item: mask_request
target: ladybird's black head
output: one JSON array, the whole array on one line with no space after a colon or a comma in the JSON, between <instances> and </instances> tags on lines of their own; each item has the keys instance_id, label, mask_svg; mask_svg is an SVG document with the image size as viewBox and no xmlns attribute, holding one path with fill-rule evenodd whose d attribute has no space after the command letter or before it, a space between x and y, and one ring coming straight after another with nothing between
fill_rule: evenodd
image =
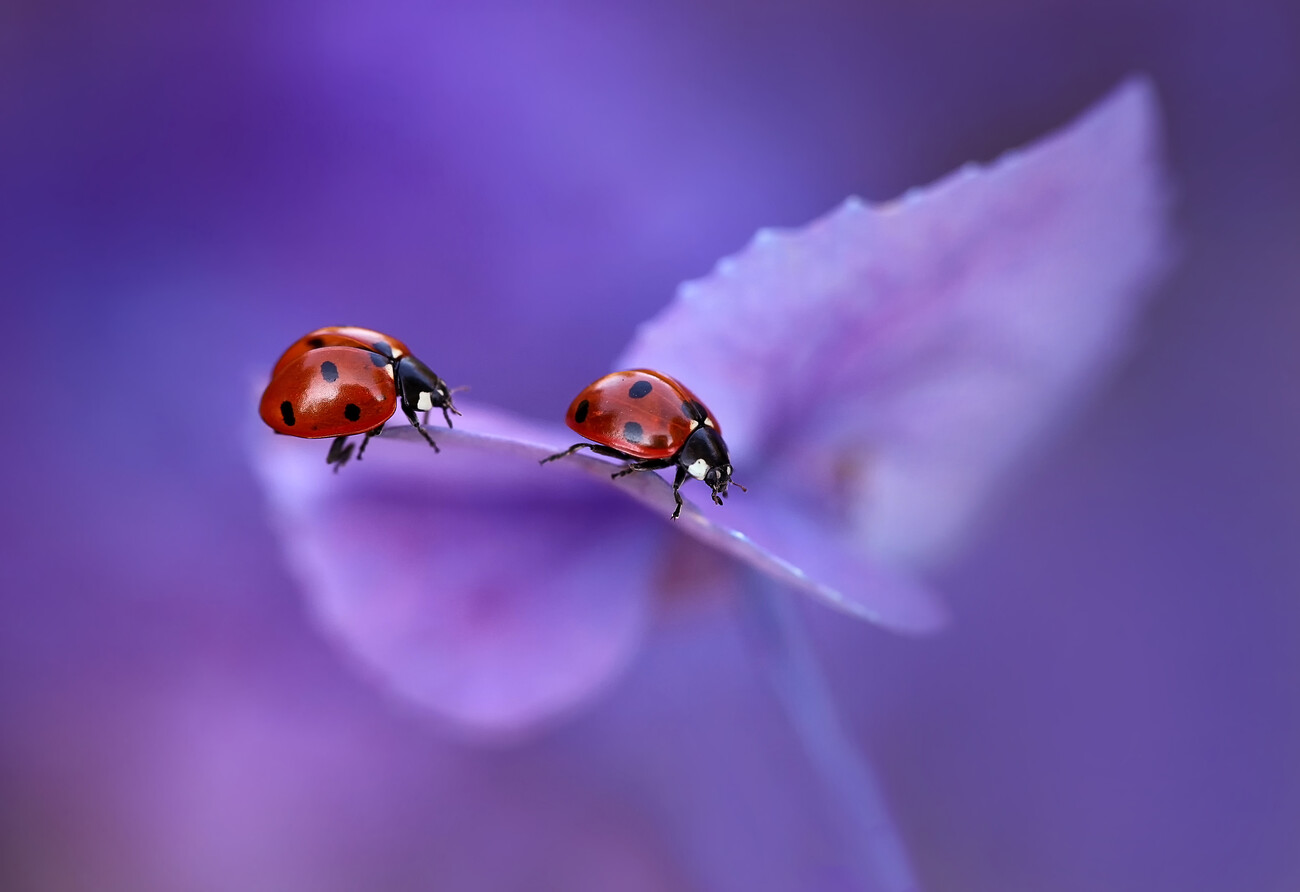
<instances>
[{"instance_id":1,"label":"ladybird's black head","mask_svg":"<svg viewBox=\"0 0 1300 892\"><path fill-rule=\"evenodd\" d=\"M432 405L456 415L462 415L454 406L452 396L452 392L445 382L438 378L430 399Z\"/></svg>"},{"instance_id":2,"label":"ladybird's black head","mask_svg":"<svg viewBox=\"0 0 1300 892\"><path fill-rule=\"evenodd\" d=\"M728 450L720 434L713 427L702 425L690 435L677 457L677 462L691 476L702 481L711 488L713 501L720 505L728 493L732 471Z\"/></svg>"},{"instance_id":3,"label":"ladybird's black head","mask_svg":"<svg viewBox=\"0 0 1300 892\"><path fill-rule=\"evenodd\" d=\"M726 465L719 468L711 468L707 471L703 481L712 488L714 503L722 504L721 499L728 496L728 488L731 483L731 475L732 469L730 465Z\"/></svg>"},{"instance_id":4,"label":"ladybird's black head","mask_svg":"<svg viewBox=\"0 0 1300 892\"><path fill-rule=\"evenodd\" d=\"M448 426L453 427L449 414L462 414L454 407L450 388L426 365L413 356L405 355L396 362L396 374L398 389L404 411L409 415L416 411L426 412L438 407L442 410Z\"/></svg>"}]
</instances>

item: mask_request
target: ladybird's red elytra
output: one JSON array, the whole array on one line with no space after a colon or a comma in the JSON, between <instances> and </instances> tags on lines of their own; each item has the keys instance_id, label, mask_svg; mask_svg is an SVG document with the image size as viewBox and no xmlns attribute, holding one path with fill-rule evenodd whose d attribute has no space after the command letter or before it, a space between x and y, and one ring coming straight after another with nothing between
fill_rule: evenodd
<instances>
[{"instance_id":1,"label":"ladybird's red elytra","mask_svg":"<svg viewBox=\"0 0 1300 892\"><path fill-rule=\"evenodd\" d=\"M303 438L323 438L360 434L384 424L394 413L398 404L395 379L391 365L385 361L378 366L371 362L374 352L350 346L329 346L305 352L284 364L263 394L260 410L263 419L275 432Z\"/></svg>"},{"instance_id":2,"label":"ladybird's red elytra","mask_svg":"<svg viewBox=\"0 0 1300 892\"><path fill-rule=\"evenodd\" d=\"M652 370L639 369L612 373L592 383L575 398L568 411L566 420L570 428L585 437L639 459L667 458L676 454L694 430L702 424L707 424L717 429L716 421L693 393L674 379Z\"/></svg>"},{"instance_id":3,"label":"ladybird's red elytra","mask_svg":"<svg viewBox=\"0 0 1300 892\"><path fill-rule=\"evenodd\" d=\"M412 352L403 342L388 335L361 327L344 326L321 328L304 335L284 352L273 368L272 380L291 362L310 350L331 346L349 346L376 352L390 359L397 359Z\"/></svg>"},{"instance_id":4,"label":"ladybird's red elytra","mask_svg":"<svg viewBox=\"0 0 1300 892\"><path fill-rule=\"evenodd\" d=\"M571 429L594 443L582 443L542 460L542 464L586 448L603 455L625 460L630 463L613 478L638 471L677 467L673 490L676 503L672 518L678 519L683 502L678 489L689 476L710 485L714 503L721 505L732 482L730 458L718 424L711 412L688 388L666 374L648 369L635 369L608 374L583 389L571 403L565 419Z\"/></svg>"},{"instance_id":5,"label":"ladybird's red elytra","mask_svg":"<svg viewBox=\"0 0 1300 892\"><path fill-rule=\"evenodd\" d=\"M450 428L452 413L459 415L446 384L397 339L369 329L354 327L331 327L316 330L294 342L277 361L260 404L260 416L276 433L305 438L335 438L326 460L336 471L352 457L353 446L345 441L350 435L365 435L356 456L360 460L370 438L379 434L398 408L436 451L438 447L416 415L437 408L441 409Z\"/></svg>"}]
</instances>

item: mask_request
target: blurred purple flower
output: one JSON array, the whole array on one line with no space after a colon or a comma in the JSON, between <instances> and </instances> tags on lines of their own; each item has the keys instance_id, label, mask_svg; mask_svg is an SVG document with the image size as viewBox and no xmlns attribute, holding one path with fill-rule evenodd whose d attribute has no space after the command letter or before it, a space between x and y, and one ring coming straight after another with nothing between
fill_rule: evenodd
<instances>
[{"instance_id":1,"label":"blurred purple flower","mask_svg":"<svg viewBox=\"0 0 1300 892\"><path fill-rule=\"evenodd\" d=\"M655 600L739 591L748 567L854 615L896 631L922 633L942 627L946 612L917 575L950 551L998 479L1109 365L1125 344L1148 288L1166 264L1165 191L1159 168L1156 103L1149 84L1132 80L1066 130L984 168L971 166L895 202L873 207L855 199L799 231L764 231L706 278L683 285L675 301L642 329L616 365L661 368L688 384L720 418L745 494L735 493L724 508L689 501L675 524L667 481L651 473L610 481L610 463L581 454L541 469L536 461L576 439L557 424L541 426L468 402L463 428L438 434L442 454L375 444L362 463L335 477L312 446L258 430L252 451L289 559L324 630L388 689L472 732L499 736L522 732L581 703L607 684L634 654Z\"/></svg>"}]
</instances>

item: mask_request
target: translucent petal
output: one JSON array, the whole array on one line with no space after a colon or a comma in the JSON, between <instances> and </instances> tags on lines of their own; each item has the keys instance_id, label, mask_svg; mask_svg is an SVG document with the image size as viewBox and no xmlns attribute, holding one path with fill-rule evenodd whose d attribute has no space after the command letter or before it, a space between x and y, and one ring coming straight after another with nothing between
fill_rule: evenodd
<instances>
[{"instance_id":1,"label":"translucent petal","mask_svg":"<svg viewBox=\"0 0 1300 892\"><path fill-rule=\"evenodd\" d=\"M586 484L616 489L645 506L668 533L686 534L832 607L898 632L922 634L940 630L948 621L948 612L940 599L910 575L896 573L854 555L849 543L835 541L843 532L823 526L800 511L761 499L751 503L752 493L734 493L722 508L706 500L707 488L689 481L682 490L686 496L679 520L669 518L674 506L670 482L656 473L642 473L611 480L611 473L621 465L584 453L578 453L537 469L555 480L584 477ZM476 429L439 432L439 441L465 439L465 448L482 450L481 462L499 468L523 458L523 466L511 470L519 475L519 494L530 484L544 484L528 477L536 462L571 444L575 435L476 407L469 424ZM563 482L561 491L541 486L559 499L573 499L574 482ZM399 428L384 436L420 442L414 430ZM639 538L644 544L654 540L649 532ZM804 563L792 562L790 555L798 554ZM692 491L703 500L699 505L691 497Z\"/></svg>"},{"instance_id":2,"label":"translucent petal","mask_svg":"<svg viewBox=\"0 0 1300 892\"><path fill-rule=\"evenodd\" d=\"M729 573L729 555L829 605L902 632L928 632L943 626L947 615L940 602L912 580L872 570L844 549L806 547L820 532L785 516L778 522L708 504L708 516L688 500L678 521L671 520L671 487L659 474L645 473L612 480L613 462L580 453L540 467L538 461L572 443L573 434L471 404L455 430L432 429L442 451L436 455L411 427L394 426L337 475L324 464L325 443L253 432L252 451L290 567L304 588L312 613L325 633L383 687L469 731L498 736L516 734L548 721L595 695L621 670L640 643L651 598L691 589L690 572L721 585L718 571L673 563L671 537L685 535L714 547L721 573ZM787 545L810 557L811 565L800 568L780 555ZM874 593L869 604L844 593L865 588ZM744 532L724 520L750 520Z\"/></svg>"},{"instance_id":3,"label":"translucent petal","mask_svg":"<svg viewBox=\"0 0 1300 892\"><path fill-rule=\"evenodd\" d=\"M770 517L784 503L806 513L814 525L837 530L854 549L903 568L923 565L946 553L1001 473L1115 358L1128 341L1148 288L1167 263L1166 194L1158 161L1157 104L1150 84L1134 79L1059 133L985 167L972 165L894 202L872 206L855 199L798 231L763 230L739 255L722 260L710 276L683 285L673 303L641 328L618 366L659 368L688 384L723 421L738 476ZM813 560L799 551L784 551L797 564Z\"/></svg>"},{"instance_id":4,"label":"translucent petal","mask_svg":"<svg viewBox=\"0 0 1300 892\"><path fill-rule=\"evenodd\" d=\"M257 432L252 451L290 567L304 589L313 614L325 633L387 689L467 729L493 735L513 734L557 715L596 693L618 673L639 646L657 573L655 563L664 531L612 490L566 474L550 475L537 465L538 448L512 440L433 429L442 453L436 454L422 441L395 443L388 434L370 443L364 458L333 474L324 464L325 441L306 441Z\"/></svg>"}]
</instances>

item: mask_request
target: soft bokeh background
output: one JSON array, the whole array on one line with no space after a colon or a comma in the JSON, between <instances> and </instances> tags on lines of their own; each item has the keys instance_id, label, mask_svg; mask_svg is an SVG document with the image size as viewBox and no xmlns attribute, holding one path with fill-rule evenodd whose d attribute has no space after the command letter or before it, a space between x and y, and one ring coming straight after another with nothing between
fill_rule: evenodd
<instances>
[{"instance_id":1,"label":"soft bokeh background","mask_svg":"<svg viewBox=\"0 0 1300 892\"><path fill-rule=\"evenodd\" d=\"M390 702L357 677L316 634L277 554L243 453L253 385L288 341L318 324L364 324L395 333L477 399L548 418L618 353L636 324L763 225L800 225L854 192L880 200L1058 127L1135 69L1151 73L1164 99L1184 261L1150 314L1139 351L1066 433L1033 459L977 531L972 548L937 578L958 616L953 632L932 641L901 640L812 606L806 612L853 733L874 756L928 889L957 890L1288 890L1300 887L1300 299L1300 13L1292 1L1194 2L564 2L544 13L503 2L397 3L380 10L328 3L105 4L17 1L0 10L0 271L10 336L0 604L0 887L25 890L820 889L837 883L835 838L809 768L758 673L733 609L714 603L667 610L644 653L607 698L533 742L502 749L476 747Z\"/></svg>"}]
</instances>

